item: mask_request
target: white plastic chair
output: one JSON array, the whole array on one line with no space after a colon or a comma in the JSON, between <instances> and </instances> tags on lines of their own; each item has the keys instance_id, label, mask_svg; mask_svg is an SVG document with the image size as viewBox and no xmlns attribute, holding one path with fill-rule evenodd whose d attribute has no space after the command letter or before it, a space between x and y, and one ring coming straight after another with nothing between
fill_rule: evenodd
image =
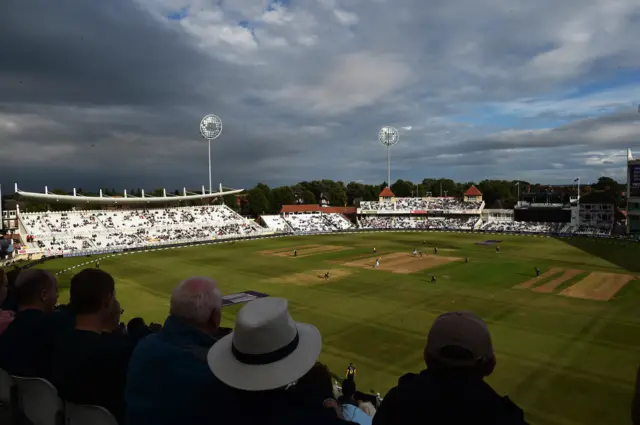
<instances>
[{"instance_id":1,"label":"white plastic chair","mask_svg":"<svg viewBox=\"0 0 640 425\"><path fill-rule=\"evenodd\" d=\"M12 379L10 375L4 370L0 368L0 405L9 406L11 405L11 391L14 384Z\"/></svg>"},{"instance_id":2,"label":"white plastic chair","mask_svg":"<svg viewBox=\"0 0 640 425\"><path fill-rule=\"evenodd\" d=\"M30 421L32 425L61 425L63 418L63 402L59 397L56 389L49 381L39 378L30 378L13 376L13 380L17 386L19 401L19 407L26 418Z\"/></svg>"},{"instance_id":3,"label":"white plastic chair","mask_svg":"<svg viewBox=\"0 0 640 425\"><path fill-rule=\"evenodd\" d=\"M67 402L65 411L66 425L118 425L118 423L114 416L106 409L100 406L90 405L81 405Z\"/></svg>"}]
</instances>

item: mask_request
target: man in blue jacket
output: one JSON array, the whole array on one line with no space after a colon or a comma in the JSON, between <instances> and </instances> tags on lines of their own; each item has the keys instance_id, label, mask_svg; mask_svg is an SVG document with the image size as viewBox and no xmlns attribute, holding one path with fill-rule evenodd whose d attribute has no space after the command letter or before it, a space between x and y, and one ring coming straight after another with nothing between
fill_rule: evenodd
<instances>
[{"instance_id":1,"label":"man in blue jacket","mask_svg":"<svg viewBox=\"0 0 640 425\"><path fill-rule=\"evenodd\" d=\"M209 423L219 414L220 404L215 402L219 397L222 385L210 372L207 362L207 354L210 347L215 344L221 318L222 298L215 281L205 277L193 277L182 282L173 290L170 303L170 314L163 327L158 333L147 336L138 343L129 365L125 396L127 408L126 423L133 425L184 425Z\"/></svg>"}]
</instances>

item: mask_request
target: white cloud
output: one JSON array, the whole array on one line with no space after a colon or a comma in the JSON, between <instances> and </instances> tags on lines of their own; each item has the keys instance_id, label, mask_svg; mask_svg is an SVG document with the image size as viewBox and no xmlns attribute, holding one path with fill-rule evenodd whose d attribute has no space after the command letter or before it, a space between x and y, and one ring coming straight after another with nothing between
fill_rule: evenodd
<instances>
[{"instance_id":1,"label":"white cloud","mask_svg":"<svg viewBox=\"0 0 640 425\"><path fill-rule=\"evenodd\" d=\"M411 70L402 60L391 55L375 55L369 52L359 52L338 57L333 65L318 83L307 85L289 85L275 92L265 93L265 97L280 102L283 107L291 107L300 108L301 113L332 115L347 113L358 107L369 106L384 99L385 95L391 95L405 86L411 78Z\"/></svg>"},{"instance_id":2,"label":"white cloud","mask_svg":"<svg viewBox=\"0 0 640 425\"><path fill-rule=\"evenodd\" d=\"M338 9L334 9L334 15L335 17L338 21L339 22L344 25L353 25L358 24L359 20L357 15L353 13Z\"/></svg>"}]
</instances>

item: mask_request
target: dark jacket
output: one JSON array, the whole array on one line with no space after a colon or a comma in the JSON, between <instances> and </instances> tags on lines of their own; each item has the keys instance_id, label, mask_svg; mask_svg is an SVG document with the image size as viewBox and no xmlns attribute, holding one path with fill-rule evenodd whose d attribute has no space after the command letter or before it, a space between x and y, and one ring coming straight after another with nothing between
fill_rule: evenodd
<instances>
[{"instance_id":1,"label":"dark jacket","mask_svg":"<svg viewBox=\"0 0 640 425\"><path fill-rule=\"evenodd\" d=\"M57 313L48 313L38 310L25 310L17 313L13 321L0 336L0 367L12 375L28 377L38 377L51 380L52 356L56 341L60 336L73 328L73 322L68 320L67 316Z\"/></svg>"},{"instance_id":2,"label":"dark jacket","mask_svg":"<svg viewBox=\"0 0 640 425\"><path fill-rule=\"evenodd\" d=\"M206 358L209 349L217 340L175 317L169 316L161 330L142 339L135 349L129 365L125 397L127 406L126 425L198 425L215 422L227 408L222 390L224 386L214 376L208 366Z\"/></svg>"},{"instance_id":3,"label":"dark jacket","mask_svg":"<svg viewBox=\"0 0 640 425\"><path fill-rule=\"evenodd\" d=\"M373 419L373 425L421 425L425 424L442 425L526 425L523 411L508 398L500 396L485 381L440 376L433 372L426 370L418 374L407 374L400 378L398 385L389 391Z\"/></svg>"},{"instance_id":4,"label":"dark jacket","mask_svg":"<svg viewBox=\"0 0 640 425\"><path fill-rule=\"evenodd\" d=\"M218 423L227 423L235 425L335 425L347 425L352 423L337 418L336 410L321 407L323 402L314 397L303 398L294 391L277 390L258 392L249 392L233 390L227 387L232 394L228 406L224 413L224 420L219 420Z\"/></svg>"},{"instance_id":5,"label":"dark jacket","mask_svg":"<svg viewBox=\"0 0 640 425\"><path fill-rule=\"evenodd\" d=\"M109 410L116 418L121 425L124 421L124 395L128 364L132 353L132 346L128 338L121 335L105 333L100 333L76 329L65 334L57 341L53 356L52 382L57 388L62 399L73 403L99 405Z\"/></svg>"}]
</instances>

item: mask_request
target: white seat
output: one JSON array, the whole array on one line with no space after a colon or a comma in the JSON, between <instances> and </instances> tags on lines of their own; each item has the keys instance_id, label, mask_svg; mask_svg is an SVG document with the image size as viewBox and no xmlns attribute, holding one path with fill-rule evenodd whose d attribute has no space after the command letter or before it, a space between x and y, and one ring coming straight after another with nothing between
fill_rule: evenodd
<instances>
[{"instance_id":1,"label":"white seat","mask_svg":"<svg viewBox=\"0 0 640 425\"><path fill-rule=\"evenodd\" d=\"M65 411L66 425L118 425L118 423L114 416L106 409L100 406L88 405L81 405L67 402Z\"/></svg>"},{"instance_id":2,"label":"white seat","mask_svg":"<svg viewBox=\"0 0 640 425\"><path fill-rule=\"evenodd\" d=\"M40 378L30 378L13 376L13 380L18 388L19 405L25 417L30 421L32 425L60 425L63 413L63 404L58 395L57 389L48 381Z\"/></svg>"},{"instance_id":3,"label":"white seat","mask_svg":"<svg viewBox=\"0 0 640 425\"><path fill-rule=\"evenodd\" d=\"M10 375L4 370L0 368L0 404L2 405L9 406L11 403L11 390L13 386L13 381Z\"/></svg>"}]
</instances>

